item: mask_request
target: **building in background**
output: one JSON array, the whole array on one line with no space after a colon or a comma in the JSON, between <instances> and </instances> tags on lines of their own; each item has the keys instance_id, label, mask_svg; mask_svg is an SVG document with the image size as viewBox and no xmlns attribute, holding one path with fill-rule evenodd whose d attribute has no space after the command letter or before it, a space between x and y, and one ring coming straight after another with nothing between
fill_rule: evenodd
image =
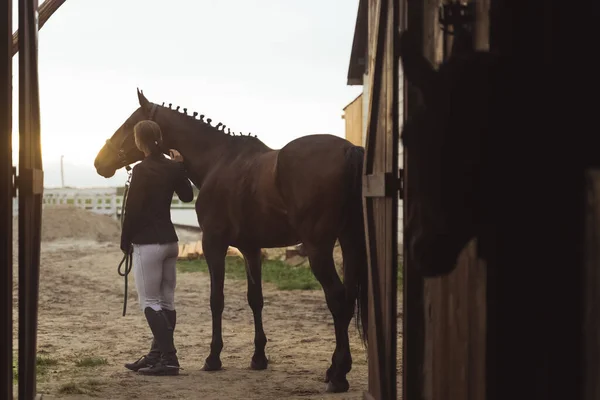
<instances>
[{"instance_id":1,"label":"building in background","mask_svg":"<svg viewBox=\"0 0 600 400\"><path fill-rule=\"evenodd\" d=\"M355 145L364 146L366 137L364 133L365 130L363 126L364 119L363 116L363 94L361 93L350 103L343 109L344 112L342 117L345 121L345 138Z\"/></svg>"}]
</instances>

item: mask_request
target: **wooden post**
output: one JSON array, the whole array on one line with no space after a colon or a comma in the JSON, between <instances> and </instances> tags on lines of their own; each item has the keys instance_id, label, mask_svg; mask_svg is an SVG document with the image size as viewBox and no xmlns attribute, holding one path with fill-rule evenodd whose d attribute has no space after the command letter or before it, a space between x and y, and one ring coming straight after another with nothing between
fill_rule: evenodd
<instances>
[{"instance_id":1,"label":"wooden post","mask_svg":"<svg viewBox=\"0 0 600 400\"><path fill-rule=\"evenodd\" d=\"M34 399L36 391L36 341L39 285L40 239L43 186L43 174L41 154L37 49L38 22L37 18L38 0L19 0L19 25L21 36L19 43L19 134L20 138L19 153L19 174L18 178L19 202L19 399Z\"/></svg>"},{"instance_id":2,"label":"wooden post","mask_svg":"<svg viewBox=\"0 0 600 400\"><path fill-rule=\"evenodd\" d=\"M425 359L425 333L424 280L422 276L412 265L410 249L408 245L408 240L404 239L403 266L403 338L402 342L403 348L403 382L402 386L403 392L402 399L421 399L424 392L423 366ZM411 2L407 0L403 0L403 17L404 29L417 33L412 36L417 42L414 46L424 49L423 41L425 2ZM404 161L403 172L405 177L404 182L404 196L403 200L404 224L408 221L408 212L411 199L411 182L407 179L408 173L408 160L410 156L410 149L403 148ZM405 99L404 103L406 120L417 110L419 103L419 92L406 81L404 87ZM403 232L407 230L405 225Z\"/></svg>"},{"instance_id":3,"label":"wooden post","mask_svg":"<svg viewBox=\"0 0 600 400\"><path fill-rule=\"evenodd\" d=\"M398 112L399 88L398 84L397 29L399 22L399 2L390 0L372 0L369 4L369 44L369 78L368 115L363 184L363 208L365 212L369 277L369 330L368 334L369 372L369 389L365 397L377 400L397 398L397 365L396 361L397 347L397 257L398 190L399 186L398 169Z\"/></svg>"},{"instance_id":4,"label":"wooden post","mask_svg":"<svg viewBox=\"0 0 600 400\"><path fill-rule=\"evenodd\" d=\"M13 273L12 245L13 197L12 142L12 56L11 52L12 22L12 0L0 0L0 23L1 34L0 47L0 280L1 284L0 295L0 399L13 399L13 373L12 369L13 353L13 343L12 339L13 321L12 305Z\"/></svg>"},{"instance_id":5,"label":"wooden post","mask_svg":"<svg viewBox=\"0 0 600 400\"><path fill-rule=\"evenodd\" d=\"M39 16L38 14L39 23L38 30L42 28L42 27L47 21L54 13L66 0L47 0L38 8ZM19 51L19 31L17 30L12 36L12 57Z\"/></svg>"}]
</instances>

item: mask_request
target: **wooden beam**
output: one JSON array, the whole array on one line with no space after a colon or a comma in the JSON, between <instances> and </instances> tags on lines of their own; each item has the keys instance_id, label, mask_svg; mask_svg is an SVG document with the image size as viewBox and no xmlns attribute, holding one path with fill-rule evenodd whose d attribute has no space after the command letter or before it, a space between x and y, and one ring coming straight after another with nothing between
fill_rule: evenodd
<instances>
[{"instance_id":1,"label":"wooden beam","mask_svg":"<svg viewBox=\"0 0 600 400\"><path fill-rule=\"evenodd\" d=\"M12 73L13 75L11 48L12 18L12 0L1 0L0 5L1 9L0 16L2 31L2 39L0 47L0 280L1 284L0 295L0 398L13 399L13 275L13 224L12 155L12 117L13 113L12 102Z\"/></svg>"},{"instance_id":2,"label":"wooden beam","mask_svg":"<svg viewBox=\"0 0 600 400\"><path fill-rule=\"evenodd\" d=\"M402 354L403 370L402 383L403 399L418 399L425 398L424 363L426 359L425 346L425 315L424 280L422 275L413 266L408 237L404 237L403 242L404 246L403 259L403 323ZM413 32L414 45L424 53L425 2L418 2L403 0L402 30L409 30ZM407 229L406 224L409 219L408 211L412 200L411 186L413 182L408 179L408 161L411 156L410 149L405 147L403 151L404 163L404 185L403 212L404 232L406 236ZM404 85L404 103L405 121L418 111L420 95L418 89L405 80Z\"/></svg>"},{"instance_id":3,"label":"wooden beam","mask_svg":"<svg viewBox=\"0 0 600 400\"><path fill-rule=\"evenodd\" d=\"M369 3L370 36L369 41L369 73L368 122L366 142L366 156L363 171L363 209L365 213L369 277L368 282L369 304L369 331L368 335L369 371L368 394L377 400L397 398L397 378L396 348L397 342L397 229L398 197L393 188L397 187L398 155L398 111L399 89L398 62L396 41L399 14L398 3L388 0L376 0Z\"/></svg>"},{"instance_id":4,"label":"wooden beam","mask_svg":"<svg viewBox=\"0 0 600 400\"><path fill-rule=\"evenodd\" d=\"M66 0L47 0L38 7L39 14L38 17L38 30L42 28L47 21L61 5L65 3ZM12 37L12 56L18 53L19 47L19 31L17 30Z\"/></svg>"},{"instance_id":5,"label":"wooden beam","mask_svg":"<svg viewBox=\"0 0 600 400\"><path fill-rule=\"evenodd\" d=\"M18 288L19 311L18 322L18 348L19 352L18 373L18 385L19 399L34 399L36 394L36 355L38 311L42 202L43 190L36 186L36 182L43 182L41 147L37 47L38 30L37 13L39 9L37 0L19 0L19 28L22 34L19 47L19 174L25 173L22 180L28 183L18 187L19 206L19 226L18 233L19 237L18 256L19 261Z\"/></svg>"},{"instance_id":6,"label":"wooden beam","mask_svg":"<svg viewBox=\"0 0 600 400\"><path fill-rule=\"evenodd\" d=\"M366 69L366 49L368 41L368 0L360 0L359 3L355 27L354 36L351 53L347 77L347 85L363 85L363 75Z\"/></svg>"}]
</instances>

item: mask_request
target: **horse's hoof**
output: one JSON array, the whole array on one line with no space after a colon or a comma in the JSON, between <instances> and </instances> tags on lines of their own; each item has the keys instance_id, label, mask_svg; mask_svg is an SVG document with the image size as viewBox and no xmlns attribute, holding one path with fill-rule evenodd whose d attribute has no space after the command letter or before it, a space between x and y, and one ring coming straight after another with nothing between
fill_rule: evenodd
<instances>
[{"instance_id":1,"label":"horse's hoof","mask_svg":"<svg viewBox=\"0 0 600 400\"><path fill-rule=\"evenodd\" d=\"M334 383L333 381L329 381L326 388L326 392L329 393L340 393L347 392L349 389L349 384L347 380L345 380L342 382Z\"/></svg>"},{"instance_id":2,"label":"horse's hoof","mask_svg":"<svg viewBox=\"0 0 600 400\"><path fill-rule=\"evenodd\" d=\"M326 372L324 380L325 383L329 383L330 381L330 377L332 374L332 368L330 367Z\"/></svg>"},{"instance_id":3,"label":"horse's hoof","mask_svg":"<svg viewBox=\"0 0 600 400\"><path fill-rule=\"evenodd\" d=\"M220 360L214 361L210 361L207 359L202 369L204 371L210 372L211 371L217 371L222 369L222 364Z\"/></svg>"},{"instance_id":4,"label":"horse's hoof","mask_svg":"<svg viewBox=\"0 0 600 400\"><path fill-rule=\"evenodd\" d=\"M251 360L250 367L253 370L263 370L267 369L268 365L268 360L266 359L267 358L255 360L254 358Z\"/></svg>"}]
</instances>

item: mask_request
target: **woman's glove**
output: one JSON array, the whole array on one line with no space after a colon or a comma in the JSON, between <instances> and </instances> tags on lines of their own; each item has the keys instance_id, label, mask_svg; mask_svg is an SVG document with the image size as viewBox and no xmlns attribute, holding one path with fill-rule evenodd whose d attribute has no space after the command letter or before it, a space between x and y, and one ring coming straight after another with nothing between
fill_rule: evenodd
<instances>
[{"instance_id":1,"label":"woman's glove","mask_svg":"<svg viewBox=\"0 0 600 400\"><path fill-rule=\"evenodd\" d=\"M133 251L133 247L131 244L127 244L123 243L121 245L121 249L124 254L127 255L131 254Z\"/></svg>"},{"instance_id":2,"label":"woman's glove","mask_svg":"<svg viewBox=\"0 0 600 400\"><path fill-rule=\"evenodd\" d=\"M174 149L170 149L169 152L169 154L172 160L179 162L183 162L184 161L183 157L178 151Z\"/></svg>"}]
</instances>

